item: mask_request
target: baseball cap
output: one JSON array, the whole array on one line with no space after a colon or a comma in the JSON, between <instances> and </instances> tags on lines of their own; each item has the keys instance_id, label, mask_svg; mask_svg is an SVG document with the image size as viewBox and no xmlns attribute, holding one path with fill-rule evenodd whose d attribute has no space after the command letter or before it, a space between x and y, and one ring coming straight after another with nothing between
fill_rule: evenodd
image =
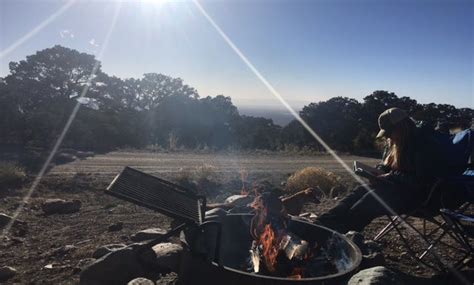
<instances>
[{"instance_id":1,"label":"baseball cap","mask_svg":"<svg viewBox=\"0 0 474 285\"><path fill-rule=\"evenodd\" d=\"M408 118L408 116L407 112L399 108L393 107L395 108L392 108L388 109L381 113L378 119L378 123L380 128L380 130L377 135L376 138L387 137L393 130L397 124L401 121L406 118Z\"/></svg>"}]
</instances>

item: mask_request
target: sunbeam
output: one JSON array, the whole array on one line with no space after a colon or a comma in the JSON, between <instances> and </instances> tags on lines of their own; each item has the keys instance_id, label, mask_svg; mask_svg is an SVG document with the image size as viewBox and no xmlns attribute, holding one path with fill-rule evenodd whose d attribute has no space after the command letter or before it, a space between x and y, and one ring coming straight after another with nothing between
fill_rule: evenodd
<instances>
[{"instance_id":1,"label":"sunbeam","mask_svg":"<svg viewBox=\"0 0 474 285\"><path fill-rule=\"evenodd\" d=\"M62 143L69 129L77 114L81 105L80 100L77 100L73 110L46 160L38 174L18 207L13 214L12 218L5 228L2 231L2 239L7 235L16 220L23 210L25 205L28 201L42 179L48 167L55 155L58 149ZM78 99L82 98L86 96L92 81L100 65L99 60L102 58L107 47L112 33L117 21L120 12L121 2L117 2L116 6L110 26L106 34L100 51L97 57L97 61L92 70L87 82L84 87Z\"/></svg>"},{"instance_id":2,"label":"sunbeam","mask_svg":"<svg viewBox=\"0 0 474 285\"><path fill-rule=\"evenodd\" d=\"M27 41L34 36L52 22L58 17L68 10L77 0L71 0L65 4L59 9L34 28L22 37L20 38L8 47L2 51L0 53L0 58L4 57L13 51L18 47Z\"/></svg>"}]
</instances>

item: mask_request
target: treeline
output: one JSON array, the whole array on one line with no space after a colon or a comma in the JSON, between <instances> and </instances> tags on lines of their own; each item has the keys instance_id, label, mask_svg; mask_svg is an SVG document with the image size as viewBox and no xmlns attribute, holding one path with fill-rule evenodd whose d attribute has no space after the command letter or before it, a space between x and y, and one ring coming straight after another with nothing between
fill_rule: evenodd
<instances>
[{"instance_id":1,"label":"treeline","mask_svg":"<svg viewBox=\"0 0 474 285\"><path fill-rule=\"evenodd\" d=\"M108 75L101 70L101 64L94 56L57 45L28 56L23 61L10 63L10 73L0 80L0 144L51 147L74 112L77 102L82 103L63 142L64 147L93 150L108 150L121 147L140 148L151 145L169 149L183 148L200 149L261 149L278 150L290 148L321 148L295 120L283 127L274 124L271 119L240 115L230 98L222 95L201 98L195 89L185 84L182 79L150 72L139 79L122 79ZM448 124L465 126L469 125L474 114L472 109L458 109L451 105L439 104L419 104L414 100L407 97L399 97L386 91L375 91L361 103L353 99L338 97L322 102L308 104L299 114L331 146L338 150L349 151L373 150L378 114L389 107L397 106L408 110L413 117L435 124L443 119Z\"/></svg>"}]
</instances>

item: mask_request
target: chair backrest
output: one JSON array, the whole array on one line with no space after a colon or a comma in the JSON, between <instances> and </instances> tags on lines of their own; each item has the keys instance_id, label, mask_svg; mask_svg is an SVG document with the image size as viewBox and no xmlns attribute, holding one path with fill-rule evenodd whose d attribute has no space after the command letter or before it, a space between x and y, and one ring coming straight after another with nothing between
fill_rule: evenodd
<instances>
[{"instance_id":1,"label":"chair backrest","mask_svg":"<svg viewBox=\"0 0 474 285\"><path fill-rule=\"evenodd\" d=\"M121 173L117 175L110 185L106 189L105 193L116 197L157 211L168 216L182 220L186 222L191 222L201 224L204 218L206 201L205 197L197 195L186 189L180 186L129 167L125 167Z\"/></svg>"}]
</instances>

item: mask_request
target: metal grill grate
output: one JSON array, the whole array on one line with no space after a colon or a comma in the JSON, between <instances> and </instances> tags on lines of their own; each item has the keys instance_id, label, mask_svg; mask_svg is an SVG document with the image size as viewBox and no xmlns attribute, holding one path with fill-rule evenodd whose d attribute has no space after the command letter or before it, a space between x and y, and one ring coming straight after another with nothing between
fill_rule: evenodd
<instances>
[{"instance_id":1,"label":"metal grill grate","mask_svg":"<svg viewBox=\"0 0 474 285\"><path fill-rule=\"evenodd\" d=\"M201 224L203 221L205 205L205 197L196 195L182 187L172 183L129 167L125 167L123 171L118 175L114 179L105 192L110 195L157 211L168 216L190 222Z\"/></svg>"}]
</instances>

